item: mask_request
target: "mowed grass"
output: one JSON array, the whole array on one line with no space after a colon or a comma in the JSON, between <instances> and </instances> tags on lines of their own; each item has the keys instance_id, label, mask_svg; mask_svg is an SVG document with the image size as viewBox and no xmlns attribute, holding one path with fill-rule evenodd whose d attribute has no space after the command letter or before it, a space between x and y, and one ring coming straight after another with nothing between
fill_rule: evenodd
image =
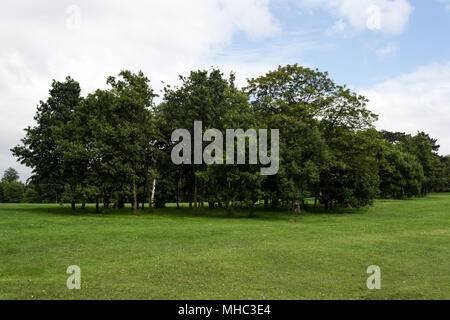
<instances>
[{"instance_id":1,"label":"mowed grass","mask_svg":"<svg viewBox=\"0 0 450 320\"><path fill-rule=\"evenodd\" d=\"M66 206L42 204L0 204L0 299L450 299L450 194L437 194L421 199L399 201L393 200L378 200L374 207L357 210L343 210L333 213L308 213L297 216L284 212L256 211L257 218L245 218L246 212L236 213L236 217L229 217L221 210L207 211L197 216L187 209L159 209L152 215L143 212L134 217L128 209L97 214L91 206L84 211L79 210L74 213ZM71 265L78 265L81 269L81 290L68 290L66 268ZM374 264L381 268L381 290L368 290L366 268Z\"/></svg>"}]
</instances>

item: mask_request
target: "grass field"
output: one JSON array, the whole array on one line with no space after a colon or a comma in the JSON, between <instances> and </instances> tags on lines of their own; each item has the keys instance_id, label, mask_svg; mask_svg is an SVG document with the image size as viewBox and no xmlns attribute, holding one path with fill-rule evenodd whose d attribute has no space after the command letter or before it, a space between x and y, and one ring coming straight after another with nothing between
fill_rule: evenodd
<instances>
[{"instance_id":1,"label":"grass field","mask_svg":"<svg viewBox=\"0 0 450 320\"><path fill-rule=\"evenodd\" d=\"M57 205L0 204L0 299L450 299L450 194L440 194L421 199L399 201L391 200L376 201L375 207L331 213L309 213L297 216L281 212L257 211L257 218L227 217L223 211L207 211L196 217L186 209L160 209L152 215L144 213L134 217L129 210L96 214L92 208L71 212L70 208ZM366 286L366 268L372 264L381 267L381 290L368 290ZM78 265L81 269L82 290L68 290L66 285L68 265Z\"/></svg>"}]
</instances>

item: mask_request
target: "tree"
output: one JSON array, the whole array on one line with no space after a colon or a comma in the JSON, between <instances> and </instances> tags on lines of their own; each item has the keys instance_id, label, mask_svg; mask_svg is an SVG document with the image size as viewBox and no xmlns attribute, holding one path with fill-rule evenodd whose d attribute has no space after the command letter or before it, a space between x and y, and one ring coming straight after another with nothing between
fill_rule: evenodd
<instances>
[{"instance_id":1,"label":"tree","mask_svg":"<svg viewBox=\"0 0 450 320\"><path fill-rule=\"evenodd\" d=\"M441 186L440 191L444 191L449 192L450 190L450 155L446 155L448 156L443 156L440 158L442 165L442 175Z\"/></svg>"},{"instance_id":2,"label":"tree","mask_svg":"<svg viewBox=\"0 0 450 320\"><path fill-rule=\"evenodd\" d=\"M327 209L332 208L333 204L343 206L360 207L372 204L375 198L378 194L379 180L378 172L379 164L378 158L381 151L381 141L377 132L373 129L354 132L343 129L339 131L335 130L333 137L329 139L330 153L330 159L321 171L320 185L321 199Z\"/></svg>"},{"instance_id":3,"label":"tree","mask_svg":"<svg viewBox=\"0 0 450 320\"><path fill-rule=\"evenodd\" d=\"M248 107L248 98L237 90L234 84L235 77L233 73L228 80L218 69L193 71L188 77L180 76L181 86L173 88L168 85L164 90L164 99L158 108L157 115L160 130L163 134L167 143L160 147L166 152L165 159L162 163L167 164L170 160L170 153L172 149L171 134L176 129L187 129L193 138L194 132L194 121L201 121L204 131L213 128L223 131L229 123L227 119L234 113L240 114L235 109ZM191 164L193 165L168 166L169 170L176 172L172 184L174 188L170 193L174 195L179 194L179 189L185 189L189 201L193 206L194 212L199 212L206 196L205 191L211 187L211 180L206 180L203 172L208 168L203 164ZM182 181L185 186L179 186ZM240 113L243 118L244 113ZM239 125L234 122L234 126Z\"/></svg>"},{"instance_id":4,"label":"tree","mask_svg":"<svg viewBox=\"0 0 450 320\"><path fill-rule=\"evenodd\" d=\"M429 135L423 132L419 132L418 134L412 137L408 137L405 142L401 144L402 150L403 150L415 156L420 163L423 169L424 178L421 189L422 193L422 197L431 192L435 191L435 189L439 184L441 170L441 163L438 153L439 147L436 143L436 139L432 139Z\"/></svg>"},{"instance_id":5,"label":"tree","mask_svg":"<svg viewBox=\"0 0 450 320\"><path fill-rule=\"evenodd\" d=\"M381 181L380 185L381 195L384 197L393 197L399 199L406 197L421 196L422 192L421 193L422 184L425 178L424 175L423 168L418 159L413 155L403 151L397 146L392 147L388 147L388 152L386 158L388 165L384 169L380 171L380 177Z\"/></svg>"},{"instance_id":6,"label":"tree","mask_svg":"<svg viewBox=\"0 0 450 320\"><path fill-rule=\"evenodd\" d=\"M30 187L26 187L25 194L24 192L23 202L26 203L37 203L41 202L41 200L39 194L34 188Z\"/></svg>"},{"instance_id":7,"label":"tree","mask_svg":"<svg viewBox=\"0 0 450 320\"><path fill-rule=\"evenodd\" d=\"M4 186L6 183L7 182L0 181L0 203L3 203L4 201Z\"/></svg>"},{"instance_id":8,"label":"tree","mask_svg":"<svg viewBox=\"0 0 450 320\"><path fill-rule=\"evenodd\" d=\"M138 183L148 181L148 172L149 166L152 162L151 158L153 149L153 144L157 134L154 129L154 125L152 122L153 116L150 109L153 105L153 100L156 96L149 84L149 80L141 71L137 74L127 71L122 71L119 75L120 79L109 77L107 83L112 87L111 91L117 101L117 106L116 115L123 133L121 144L116 146L121 149L122 153L121 163L127 172L127 180L131 182L133 198L132 204L134 213L136 214L138 204L137 201Z\"/></svg>"},{"instance_id":9,"label":"tree","mask_svg":"<svg viewBox=\"0 0 450 320\"><path fill-rule=\"evenodd\" d=\"M315 125L319 120L323 130L329 131L334 127L345 127L353 130L369 128L378 117L366 108L368 100L364 97L352 92L344 86L337 85L326 73L295 65L280 66L274 71L269 71L266 75L249 80L248 85L244 90L250 96L255 109L267 114L278 114L291 115L305 123Z\"/></svg>"},{"instance_id":10,"label":"tree","mask_svg":"<svg viewBox=\"0 0 450 320\"><path fill-rule=\"evenodd\" d=\"M14 169L12 168L8 168L4 173L0 183L0 202L11 202L11 196L14 199L12 200L16 200L21 197L14 194L15 193L14 189L18 189L17 186L11 188L11 183L17 183L19 178L18 172ZM17 201L12 201L12 202L16 202ZM6 191L6 196L5 194ZM13 194L10 193L12 192Z\"/></svg>"},{"instance_id":11,"label":"tree","mask_svg":"<svg viewBox=\"0 0 450 320\"><path fill-rule=\"evenodd\" d=\"M275 117L279 117L277 125L285 132L282 136L287 140L281 149L282 169L277 177L269 177L266 182L266 193L272 197L272 203L277 205L279 200L285 200L288 196L295 203L312 193L323 201L327 207L334 201L355 206L370 205L377 193L377 179L376 156L379 149L379 138L371 129L377 116L367 109L367 98L352 92L344 86L336 85L328 74L296 65L279 66L277 70L268 72L266 75L250 80L248 85L244 90L250 96L254 110L259 116L262 122L269 126ZM362 143L354 149L352 143ZM288 128L298 128L290 133ZM353 172L349 169L355 166Z\"/></svg>"},{"instance_id":12,"label":"tree","mask_svg":"<svg viewBox=\"0 0 450 320\"><path fill-rule=\"evenodd\" d=\"M276 205L279 200L288 205L294 212L300 213L305 198L311 195L312 187L319 182L320 174L321 169L328 159L328 151L324 140L317 127L313 127L294 117L290 117L275 115L266 124L272 128L280 128L280 168L277 175L267 177L264 186L265 196L272 199Z\"/></svg>"},{"instance_id":13,"label":"tree","mask_svg":"<svg viewBox=\"0 0 450 320\"><path fill-rule=\"evenodd\" d=\"M381 130L380 133L385 141L391 144L395 144L404 143L408 140L407 139L411 137L412 136L402 132L392 132L384 130Z\"/></svg>"},{"instance_id":14,"label":"tree","mask_svg":"<svg viewBox=\"0 0 450 320\"><path fill-rule=\"evenodd\" d=\"M19 182L14 181L12 182L5 182L3 185L3 198L4 196L3 202L10 203L20 203L23 201L24 191L24 186L23 184Z\"/></svg>"},{"instance_id":15,"label":"tree","mask_svg":"<svg viewBox=\"0 0 450 320\"><path fill-rule=\"evenodd\" d=\"M154 100L156 96L147 77L141 72L121 71L118 76L107 78L108 89L91 92L85 98L81 97L79 84L68 76L64 82L53 81L47 100L39 103L34 127L28 127L21 144L12 149L13 155L22 163L32 168L33 174L26 189L25 201L70 202L73 210L80 201L83 209L87 201L95 201L98 213L102 201L104 208L123 208L127 201L131 202L134 213L148 201L150 211L171 201L188 201L195 213L202 212L205 201L212 208L225 206L230 215L235 207L250 208L250 217L259 200L300 213L307 197L313 197L328 209L338 206L356 207L370 205L377 195L399 198L422 195L449 188L449 159L439 156L437 140L422 132L414 136L402 132L376 131L372 124L378 117L367 108L368 99L335 82L325 73L296 65L281 66L260 77L248 80L248 86L242 90L236 87L234 73L227 77L218 69L193 71L187 76L180 76L180 86L165 86L162 102L156 107ZM250 155L246 153L244 164L235 164L240 143L247 151L254 140L253 133L261 133L260 129L279 129L279 149L272 154L279 164L276 175L268 176L261 175L261 164L250 163ZM186 129L192 139L196 122L201 122L202 131L200 148L201 156L213 159L213 164L191 159L177 166L172 161L172 149L178 141L171 141L174 129ZM6 171L0 186L0 201L22 201L24 186L18 182L18 173L11 168ZM226 143L234 147L233 164L225 153L220 156L216 143L221 144L226 129L242 129L244 140L239 133ZM210 141L203 141L203 133L210 129L218 129L221 133L211 134Z\"/></svg>"},{"instance_id":16,"label":"tree","mask_svg":"<svg viewBox=\"0 0 450 320\"><path fill-rule=\"evenodd\" d=\"M13 182L17 182L19 178L19 174L18 173L15 169L11 168L7 168L9 169L5 170L2 180L3 181L10 183Z\"/></svg>"}]
</instances>

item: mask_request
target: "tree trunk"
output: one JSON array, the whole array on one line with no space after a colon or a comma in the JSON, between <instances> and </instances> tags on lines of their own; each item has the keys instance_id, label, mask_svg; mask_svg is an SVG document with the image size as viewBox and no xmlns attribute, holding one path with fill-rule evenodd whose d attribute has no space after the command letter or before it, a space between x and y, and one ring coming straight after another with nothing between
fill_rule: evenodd
<instances>
[{"instance_id":1,"label":"tree trunk","mask_svg":"<svg viewBox=\"0 0 450 320\"><path fill-rule=\"evenodd\" d=\"M143 198L144 198L142 205L142 210L145 210L145 205L146 197L149 201L150 199L149 195L148 197L149 189L149 185L148 170L148 166L146 163L145 170L145 178Z\"/></svg>"},{"instance_id":2,"label":"tree trunk","mask_svg":"<svg viewBox=\"0 0 450 320\"><path fill-rule=\"evenodd\" d=\"M299 214L301 213L300 202L299 200L293 200L292 209L292 210L295 214Z\"/></svg>"},{"instance_id":3,"label":"tree trunk","mask_svg":"<svg viewBox=\"0 0 450 320\"><path fill-rule=\"evenodd\" d=\"M272 208L277 208L279 203L278 197L276 196L275 195L272 199L272 203L271 204Z\"/></svg>"},{"instance_id":4,"label":"tree trunk","mask_svg":"<svg viewBox=\"0 0 450 320\"><path fill-rule=\"evenodd\" d=\"M109 204L110 204L109 200L109 196L105 196L104 199L104 207L105 209L109 209Z\"/></svg>"},{"instance_id":5,"label":"tree trunk","mask_svg":"<svg viewBox=\"0 0 450 320\"><path fill-rule=\"evenodd\" d=\"M227 199L225 204L227 215L230 216L232 215L231 204L230 206L230 201Z\"/></svg>"},{"instance_id":6,"label":"tree trunk","mask_svg":"<svg viewBox=\"0 0 450 320\"><path fill-rule=\"evenodd\" d=\"M133 210L133 214L137 215L137 196L136 179L134 175L133 177L133 187L132 185L133 191L133 202L132 206Z\"/></svg>"},{"instance_id":7,"label":"tree trunk","mask_svg":"<svg viewBox=\"0 0 450 320\"><path fill-rule=\"evenodd\" d=\"M195 174L194 181L194 213L197 213L198 209L198 180L196 175Z\"/></svg>"},{"instance_id":8,"label":"tree trunk","mask_svg":"<svg viewBox=\"0 0 450 320\"><path fill-rule=\"evenodd\" d=\"M74 201L73 202L72 200L71 205L72 210L76 210L76 205Z\"/></svg>"},{"instance_id":9,"label":"tree trunk","mask_svg":"<svg viewBox=\"0 0 450 320\"><path fill-rule=\"evenodd\" d=\"M230 181L228 184L228 191L226 195L225 205L228 216L229 215L230 217L232 213L230 203L230 198L229 193L231 192L231 188L232 186Z\"/></svg>"},{"instance_id":10,"label":"tree trunk","mask_svg":"<svg viewBox=\"0 0 450 320\"><path fill-rule=\"evenodd\" d=\"M153 181L152 190L151 195L149 201L149 212L153 212L153 204L155 192L156 186L156 178L154 178Z\"/></svg>"},{"instance_id":11,"label":"tree trunk","mask_svg":"<svg viewBox=\"0 0 450 320\"><path fill-rule=\"evenodd\" d=\"M179 199L180 189L180 180L178 177L177 184L177 195L176 193L177 199L176 197L177 205L177 209L181 208L180 207Z\"/></svg>"},{"instance_id":12,"label":"tree trunk","mask_svg":"<svg viewBox=\"0 0 450 320\"><path fill-rule=\"evenodd\" d=\"M99 196L96 196L96 212L99 213L100 212L99 205Z\"/></svg>"},{"instance_id":13,"label":"tree trunk","mask_svg":"<svg viewBox=\"0 0 450 320\"><path fill-rule=\"evenodd\" d=\"M86 206L86 200L83 200L82 204L81 209L84 210Z\"/></svg>"},{"instance_id":14,"label":"tree trunk","mask_svg":"<svg viewBox=\"0 0 450 320\"><path fill-rule=\"evenodd\" d=\"M250 210L249 217L252 218L254 217L254 204L253 202L250 208Z\"/></svg>"}]
</instances>

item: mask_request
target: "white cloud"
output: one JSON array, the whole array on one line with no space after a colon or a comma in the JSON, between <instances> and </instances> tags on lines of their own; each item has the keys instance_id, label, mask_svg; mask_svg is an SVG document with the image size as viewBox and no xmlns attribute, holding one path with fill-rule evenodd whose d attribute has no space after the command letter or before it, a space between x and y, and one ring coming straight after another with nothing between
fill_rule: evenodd
<instances>
[{"instance_id":1,"label":"white cloud","mask_svg":"<svg viewBox=\"0 0 450 320\"><path fill-rule=\"evenodd\" d=\"M177 79L177 74L184 74L192 69L219 64L213 57L232 44L234 33L244 34L250 40L275 36L281 33L281 26L270 13L268 0L205 0L187 1L183 0L143 1L136 0L126 1L109 0L52 1L48 0L34 1L23 1L3 0L0 4L0 130L0 174L9 166L19 168L9 151L23 136L23 128L32 123L36 105L40 99L45 99L52 79L62 80L68 74L81 83L84 95L97 87L104 87L107 75L116 75L121 69L142 70L152 81L154 87L161 88L161 81L172 82ZM252 71L261 70L256 60L244 76L250 76ZM20 168L23 177L29 175L29 170ZM277 61L278 57L274 50L272 57Z\"/></svg>"},{"instance_id":2,"label":"white cloud","mask_svg":"<svg viewBox=\"0 0 450 320\"><path fill-rule=\"evenodd\" d=\"M382 56L391 56L396 54L398 50L398 46L394 43L391 42L386 45L386 46L381 48L377 50L377 53Z\"/></svg>"},{"instance_id":3,"label":"white cloud","mask_svg":"<svg viewBox=\"0 0 450 320\"><path fill-rule=\"evenodd\" d=\"M418 68L415 72L399 76L361 91L361 93L370 99L370 107L375 113L379 114L380 119L377 123L377 128L393 131L401 131L414 134L418 131L424 131L428 133L433 137L438 139L438 143L442 146L440 152L443 154L450 154L450 62L436 63Z\"/></svg>"},{"instance_id":4,"label":"white cloud","mask_svg":"<svg viewBox=\"0 0 450 320\"><path fill-rule=\"evenodd\" d=\"M339 19L333 26L326 31L326 34L329 35L340 34L344 34L347 28L347 26L345 22L341 19Z\"/></svg>"},{"instance_id":5,"label":"white cloud","mask_svg":"<svg viewBox=\"0 0 450 320\"><path fill-rule=\"evenodd\" d=\"M337 17L338 21L338 29L344 32L343 22L357 31L361 31L368 30L382 32L389 35L398 35L403 33L408 23L409 18L413 10L412 6L408 0L300 0L301 5L312 8L321 8L328 11Z\"/></svg>"}]
</instances>

